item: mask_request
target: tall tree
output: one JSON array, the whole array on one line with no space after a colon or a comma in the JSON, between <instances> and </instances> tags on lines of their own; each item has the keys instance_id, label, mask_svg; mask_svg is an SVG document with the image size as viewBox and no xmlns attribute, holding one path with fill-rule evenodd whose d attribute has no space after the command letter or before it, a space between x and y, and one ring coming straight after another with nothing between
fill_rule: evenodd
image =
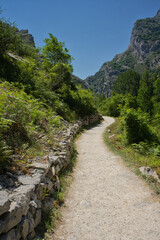
<instances>
[{"instance_id":1,"label":"tall tree","mask_svg":"<svg viewBox=\"0 0 160 240\"><path fill-rule=\"evenodd\" d=\"M142 79L140 82L140 87L138 93L138 103L141 108L143 111L151 114L153 110L152 95L153 97L153 82L151 78L150 78L148 73L146 69L143 74Z\"/></svg>"},{"instance_id":2,"label":"tall tree","mask_svg":"<svg viewBox=\"0 0 160 240\"><path fill-rule=\"evenodd\" d=\"M42 47L42 53L44 57L44 61L45 63L50 65L54 65L58 63L71 64L71 62L73 59L69 53L68 49L66 48L65 47L65 43L63 42L58 42L58 39L51 34L49 32L49 38L47 38L44 40L45 44L46 45Z\"/></svg>"},{"instance_id":3,"label":"tall tree","mask_svg":"<svg viewBox=\"0 0 160 240\"><path fill-rule=\"evenodd\" d=\"M0 18L0 57L4 56L2 55L9 51L13 51L16 50L21 43L21 37L16 34L17 30L17 28L12 24L5 21L2 21Z\"/></svg>"}]
</instances>

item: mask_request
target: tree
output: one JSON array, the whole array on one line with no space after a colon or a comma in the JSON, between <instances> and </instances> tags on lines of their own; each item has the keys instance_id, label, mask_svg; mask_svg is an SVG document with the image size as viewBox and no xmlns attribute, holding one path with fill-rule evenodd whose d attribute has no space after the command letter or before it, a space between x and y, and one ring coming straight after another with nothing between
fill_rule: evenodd
<instances>
[{"instance_id":1,"label":"tree","mask_svg":"<svg viewBox=\"0 0 160 240\"><path fill-rule=\"evenodd\" d=\"M72 73L71 68L70 66L63 63L58 63L56 64L49 70L50 74L50 86L53 91L56 91L61 88L64 83L68 85L71 85Z\"/></svg>"},{"instance_id":2,"label":"tree","mask_svg":"<svg viewBox=\"0 0 160 240\"><path fill-rule=\"evenodd\" d=\"M138 94L139 85L140 79L140 75L132 70L129 70L125 72L120 74L115 84L114 83L113 91L117 93L125 95L125 94L129 93L134 96L137 96Z\"/></svg>"},{"instance_id":3,"label":"tree","mask_svg":"<svg viewBox=\"0 0 160 240\"><path fill-rule=\"evenodd\" d=\"M147 71L148 70L144 71L141 82L140 83L140 87L138 93L138 99L137 97L138 103L139 105L142 110L143 111L151 114L153 109L152 97L153 95L153 83L151 78L149 78L149 75Z\"/></svg>"},{"instance_id":4,"label":"tree","mask_svg":"<svg viewBox=\"0 0 160 240\"><path fill-rule=\"evenodd\" d=\"M67 48L65 48L65 46L64 42L58 42L58 39L51 34L49 34L49 38L47 38L44 40L45 44L46 45L42 47L42 53L44 57L44 59L43 60L45 64L50 66L58 63L62 63L66 64L71 65L71 62L73 59L69 53L67 52L69 52Z\"/></svg>"},{"instance_id":5,"label":"tree","mask_svg":"<svg viewBox=\"0 0 160 240\"><path fill-rule=\"evenodd\" d=\"M18 47L21 43L21 37L16 34L17 30L17 29L14 25L14 24L9 23L5 21L0 20L0 57L4 56L2 55L9 51L13 51L18 48Z\"/></svg>"}]
</instances>

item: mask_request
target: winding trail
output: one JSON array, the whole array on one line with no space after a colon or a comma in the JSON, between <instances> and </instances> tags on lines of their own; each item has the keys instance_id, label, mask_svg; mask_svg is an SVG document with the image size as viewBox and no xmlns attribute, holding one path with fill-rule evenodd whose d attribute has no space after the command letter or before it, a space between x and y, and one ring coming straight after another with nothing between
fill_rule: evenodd
<instances>
[{"instance_id":1,"label":"winding trail","mask_svg":"<svg viewBox=\"0 0 160 240\"><path fill-rule=\"evenodd\" d=\"M146 183L142 181L139 177L134 175L123 163L119 157L110 152L104 144L102 135L106 127L111 124L114 120L111 118L106 117L104 122L93 128L84 132L84 134L78 139L77 144L78 152L79 154L77 166L74 172L74 180L71 185L65 206L62 210L63 220L56 230L51 239L56 240L160 240L160 205L159 200Z\"/></svg>"}]
</instances>

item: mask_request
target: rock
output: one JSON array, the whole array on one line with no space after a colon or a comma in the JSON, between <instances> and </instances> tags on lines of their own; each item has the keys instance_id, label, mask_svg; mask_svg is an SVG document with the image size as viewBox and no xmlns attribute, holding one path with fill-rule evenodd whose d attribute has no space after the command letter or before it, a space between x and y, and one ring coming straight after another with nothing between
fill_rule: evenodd
<instances>
[{"instance_id":1,"label":"rock","mask_svg":"<svg viewBox=\"0 0 160 240\"><path fill-rule=\"evenodd\" d=\"M52 167L52 173L54 177L56 173L55 167Z\"/></svg>"},{"instance_id":2,"label":"rock","mask_svg":"<svg viewBox=\"0 0 160 240\"><path fill-rule=\"evenodd\" d=\"M60 185L60 181L58 176L56 176L56 185L59 192L61 186Z\"/></svg>"},{"instance_id":3,"label":"rock","mask_svg":"<svg viewBox=\"0 0 160 240\"><path fill-rule=\"evenodd\" d=\"M151 168L147 166L145 167L140 167L139 169L141 173L147 176L151 176L157 180L158 180L159 183L160 181L160 180L156 172Z\"/></svg>"},{"instance_id":4,"label":"rock","mask_svg":"<svg viewBox=\"0 0 160 240\"><path fill-rule=\"evenodd\" d=\"M10 203L8 193L5 191L0 191L0 215L1 215L9 210L10 206Z\"/></svg>"},{"instance_id":5,"label":"rock","mask_svg":"<svg viewBox=\"0 0 160 240\"><path fill-rule=\"evenodd\" d=\"M29 185L34 184L34 179L30 176L28 176L22 175L18 177L19 182L24 185Z\"/></svg>"},{"instance_id":6,"label":"rock","mask_svg":"<svg viewBox=\"0 0 160 240\"><path fill-rule=\"evenodd\" d=\"M34 230L27 236L27 240L33 240L36 235L36 234Z\"/></svg>"},{"instance_id":7,"label":"rock","mask_svg":"<svg viewBox=\"0 0 160 240\"><path fill-rule=\"evenodd\" d=\"M49 161L51 164L52 165L57 165L57 164L59 160L59 156L49 156Z\"/></svg>"},{"instance_id":8,"label":"rock","mask_svg":"<svg viewBox=\"0 0 160 240\"><path fill-rule=\"evenodd\" d=\"M29 211L27 215L29 226L28 233L32 233L33 232L35 227L35 223L33 215L32 215Z\"/></svg>"},{"instance_id":9,"label":"rock","mask_svg":"<svg viewBox=\"0 0 160 240\"><path fill-rule=\"evenodd\" d=\"M31 201L30 202L29 207L29 211L30 211L32 215L34 215L36 210L38 207L35 201L33 200Z\"/></svg>"},{"instance_id":10,"label":"rock","mask_svg":"<svg viewBox=\"0 0 160 240\"><path fill-rule=\"evenodd\" d=\"M19 240L21 236L20 232L16 229L12 229L12 230L5 234L1 236L0 235L0 240Z\"/></svg>"},{"instance_id":11,"label":"rock","mask_svg":"<svg viewBox=\"0 0 160 240\"><path fill-rule=\"evenodd\" d=\"M51 179L46 178L45 182L47 186L47 190L50 192L53 187L53 183L49 180Z\"/></svg>"},{"instance_id":12,"label":"rock","mask_svg":"<svg viewBox=\"0 0 160 240\"><path fill-rule=\"evenodd\" d=\"M21 223L20 222L21 231L21 235L23 240L25 240L29 232L29 223L27 218L25 217L23 217Z\"/></svg>"},{"instance_id":13,"label":"rock","mask_svg":"<svg viewBox=\"0 0 160 240\"><path fill-rule=\"evenodd\" d=\"M59 173L61 169L59 165L56 165L55 170L56 170L56 174L58 174Z\"/></svg>"},{"instance_id":14,"label":"rock","mask_svg":"<svg viewBox=\"0 0 160 240\"><path fill-rule=\"evenodd\" d=\"M41 209L37 209L35 213L35 228L41 221Z\"/></svg>"},{"instance_id":15,"label":"rock","mask_svg":"<svg viewBox=\"0 0 160 240\"><path fill-rule=\"evenodd\" d=\"M5 233L7 232L20 223L22 218L22 211L21 206L20 206L15 202L11 202L10 208L8 212L2 215L1 220L3 221L1 222L0 235L1 233Z\"/></svg>"},{"instance_id":16,"label":"rock","mask_svg":"<svg viewBox=\"0 0 160 240\"><path fill-rule=\"evenodd\" d=\"M44 164L37 162L33 162L35 163L29 164L31 165L29 166L34 168L43 170L46 174L47 173L49 169L49 164Z\"/></svg>"},{"instance_id":17,"label":"rock","mask_svg":"<svg viewBox=\"0 0 160 240\"><path fill-rule=\"evenodd\" d=\"M30 34L29 35L28 30L25 30L21 29L23 30L17 30L17 34L20 35L21 35L23 42L29 45L33 45L31 46L35 47L34 36L33 38L32 34Z\"/></svg>"},{"instance_id":18,"label":"rock","mask_svg":"<svg viewBox=\"0 0 160 240\"><path fill-rule=\"evenodd\" d=\"M29 208L29 206L31 195L33 191L35 188L35 186L33 185L23 185L25 186L21 186L14 192L16 193L12 194L11 199L12 201L16 201L19 205L21 207L22 215L26 215Z\"/></svg>"}]
</instances>

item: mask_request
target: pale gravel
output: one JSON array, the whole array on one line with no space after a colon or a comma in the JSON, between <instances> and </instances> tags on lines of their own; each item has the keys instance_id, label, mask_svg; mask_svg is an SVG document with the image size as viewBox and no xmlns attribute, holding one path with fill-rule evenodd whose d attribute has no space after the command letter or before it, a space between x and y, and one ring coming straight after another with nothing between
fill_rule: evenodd
<instances>
[{"instance_id":1,"label":"pale gravel","mask_svg":"<svg viewBox=\"0 0 160 240\"><path fill-rule=\"evenodd\" d=\"M69 190L68 196L66 200L65 205L62 209L63 220L56 229L54 235L49 239L58 240L160 240L160 204L159 199L146 183L137 176L126 167L120 157L117 156L110 152L105 145L103 139L103 133L106 127L114 121L112 118L105 117L105 121L97 126L84 132L77 142L78 154L78 162L74 174L74 180Z\"/></svg>"}]
</instances>

